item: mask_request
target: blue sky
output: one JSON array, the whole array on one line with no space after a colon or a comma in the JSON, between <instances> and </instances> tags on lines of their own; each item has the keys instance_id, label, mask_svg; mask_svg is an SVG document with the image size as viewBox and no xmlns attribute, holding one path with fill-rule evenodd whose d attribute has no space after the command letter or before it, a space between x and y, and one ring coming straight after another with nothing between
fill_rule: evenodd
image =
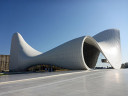
<instances>
[{"instance_id":1,"label":"blue sky","mask_svg":"<svg viewBox=\"0 0 128 96\"><path fill-rule=\"evenodd\" d=\"M124 62L128 61L128 7L128 0L0 0L0 50L0 54L9 54L10 52L11 38L13 33L18 32L21 34L28 44L29 44L34 48L42 52L45 52L67 41L81 36L88 35L92 36L104 30L112 28L116 28L120 30L121 37L122 57L122 61Z\"/></svg>"}]
</instances>

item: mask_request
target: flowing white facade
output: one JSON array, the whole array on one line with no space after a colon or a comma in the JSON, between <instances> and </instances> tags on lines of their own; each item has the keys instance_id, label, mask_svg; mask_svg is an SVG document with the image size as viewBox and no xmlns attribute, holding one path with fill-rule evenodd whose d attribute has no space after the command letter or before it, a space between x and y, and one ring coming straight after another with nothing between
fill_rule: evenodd
<instances>
[{"instance_id":1,"label":"flowing white facade","mask_svg":"<svg viewBox=\"0 0 128 96\"><path fill-rule=\"evenodd\" d=\"M120 39L120 35L119 30L115 29L108 29L110 30L106 30L92 37L88 36L85 36L74 39L63 44L47 52L43 53L37 51L27 44L23 38L19 33L15 33L12 38L11 48L10 55L10 62L9 67L10 71L25 71L26 69L27 68L33 65L40 64L48 64L62 67L68 69L76 70L80 70L94 68L95 66L100 52L103 54L108 61L113 67L113 68L118 69L121 67L121 54Z\"/></svg>"}]
</instances>

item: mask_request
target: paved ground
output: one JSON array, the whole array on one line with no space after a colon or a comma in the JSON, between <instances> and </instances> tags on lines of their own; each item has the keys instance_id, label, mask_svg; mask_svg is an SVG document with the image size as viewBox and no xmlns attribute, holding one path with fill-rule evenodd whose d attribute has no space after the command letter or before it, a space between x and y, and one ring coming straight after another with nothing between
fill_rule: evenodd
<instances>
[{"instance_id":1,"label":"paved ground","mask_svg":"<svg viewBox=\"0 0 128 96\"><path fill-rule=\"evenodd\" d=\"M83 71L78 71L62 72L46 73L20 74L5 76L1 76L0 79L0 96L128 96L128 69L113 70L109 69L110 70L103 70Z\"/></svg>"}]
</instances>

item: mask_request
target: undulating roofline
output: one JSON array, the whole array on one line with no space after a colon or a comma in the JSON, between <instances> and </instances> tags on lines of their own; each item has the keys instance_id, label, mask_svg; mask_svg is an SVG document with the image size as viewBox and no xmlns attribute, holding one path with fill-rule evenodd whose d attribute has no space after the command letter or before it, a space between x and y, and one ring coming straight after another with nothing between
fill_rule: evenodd
<instances>
[{"instance_id":1,"label":"undulating roofline","mask_svg":"<svg viewBox=\"0 0 128 96\"><path fill-rule=\"evenodd\" d=\"M100 51L101 52L112 66L114 67L112 68L119 69L121 66L121 53L120 38L120 34L119 30L115 29L108 29L92 37L88 36L83 36L69 41L51 50L44 53L42 53L34 49L29 45L27 44L23 38L19 33L15 33L12 38L11 48L10 53L10 62L9 67L10 71L24 71L30 66L38 64L48 64L62 67L67 69L76 70L81 70L93 68L95 67Z\"/></svg>"}]
</instances>

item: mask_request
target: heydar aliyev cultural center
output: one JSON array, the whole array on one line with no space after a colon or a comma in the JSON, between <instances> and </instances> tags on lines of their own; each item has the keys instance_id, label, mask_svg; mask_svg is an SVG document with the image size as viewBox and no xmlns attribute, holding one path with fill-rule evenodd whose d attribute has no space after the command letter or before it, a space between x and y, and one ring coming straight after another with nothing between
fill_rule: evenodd
<instances>
[{"instance_id":1,"label":"heydar aliyev cultural center","mask_svg":"<svg viewBox=\"0 0 128 96\"><path fill-rule=\"evenodd\" d=\"M101 52L107 60L108 62L113 68L118 69L121 67L121 53L120 38L120 34L119 30L115 29L109 29L99 33L92 37L90 36L83 36L69 41L51 50L44 53L42 53L34 49L29 45L26 43L22 36L18 33L14 33L13 37L12 38L10 54L11 55L10 58L9 70L12 71L24 71L30 66L32 66L38 64L51 64L55 66L59 66L67 69L76 70L87 70L95 67L96 65L99 54Z\"/></svg>"}]
</instances>

